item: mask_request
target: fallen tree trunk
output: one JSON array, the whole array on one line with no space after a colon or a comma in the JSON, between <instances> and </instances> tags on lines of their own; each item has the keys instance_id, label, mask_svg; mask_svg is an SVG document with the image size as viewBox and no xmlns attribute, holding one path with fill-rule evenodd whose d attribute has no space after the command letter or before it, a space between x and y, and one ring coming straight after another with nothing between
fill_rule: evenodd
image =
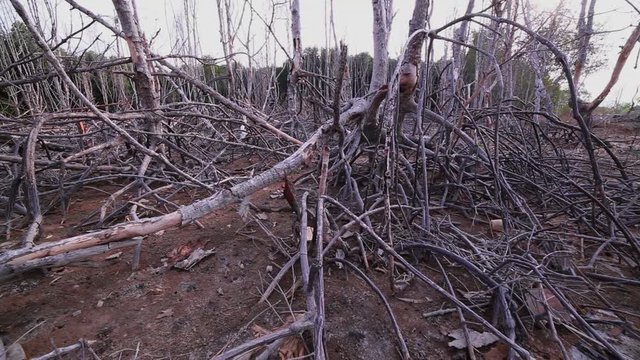
<instances>
[{"instance_id":1,"label":"fallen tree trunk","mask_svg":"<svg viewBox=\"0 0 640 360\"><path fill-rule=\"evenodd\" d=\"M282 179L287 175L297 170L305 164L310 165L315 158L318 145L327 140L334 132L332 118L321 127L294 153L268 170L246 181L236 185L228 189L222 190L209 197L183 207L169 214L116 225L104 230L41 244L30 248L22 248L5 252L0 255L0 280L8 278L16 274L30 270L36 269L47 263L44 258L56 256L66 253L135 237L149 235L165 229L188 224L228 205L239 202L246 197ZM363 115L370 108L370 101L366 99L358 99L349 109L341 114L340 119L341 124ZM59 260L56 265L63 265Z\"/></svg>"}]
</instances>

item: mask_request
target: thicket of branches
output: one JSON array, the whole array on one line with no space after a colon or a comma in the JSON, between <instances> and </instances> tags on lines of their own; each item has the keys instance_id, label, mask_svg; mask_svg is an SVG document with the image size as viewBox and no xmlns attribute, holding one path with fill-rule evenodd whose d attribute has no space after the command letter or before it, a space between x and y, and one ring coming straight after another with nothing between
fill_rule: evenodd
<instances>
[{"instance_id":1,"label":"thicket of branches","mask_svg":"<svg viewBox=\"0 0 640 360\"><path fill-rule=\"evenodd\" d=\"M118 22L101 17L72 0L64 0L85 19L82 27L64 36L47 32L44 25L45 9L25 8L20 0L10 0L17 19L4 17L0 37L0 202L3 209L5 241L16 245L0 254L0 279L38 268L62 265L119 247L138 245L146 236L166 228L190 224L217 209L239 203L244 215L256 222L246 197L271 184L284 182L294 195L287 198L301 227L295 243L277 246L289 260L282 272L299 263L308 314L285 329L232 350L217 358L230 358L252 347L309 330L316 359L325 359L323 269L332 262L342 262L365 278L370 253L387 265L392 285L410 278L446 296L457 309L467 336L466 318L480 324L510 346L509 358L531 356L522 341L534 318L545 317L558 347L565 356L567 351L554 326L564 322L594 352L625 358L574 305L592 290L591 306L611 308L608 300L592 280L631 281L597 273L595 265L605 250L630 267L637 266L640 244L632 227L640 222L638 171L591 132L591 114L604 97L581 102L575 85L588 69L584 34L592 30L591 12L584 10L576 31L559 16L537 16L525 1L496 1L482 12L472 14L473 0L466 14L438 29L428 25L429 0L416 0L405 47L399 59L389 60L387 47L392 17L391 0L372 1L374 54L349 55L346 44L329 49L302 48L299 1L289 4L292 45L289 62L267 66L237 61L237 46L248 46L235 36L230 1L217 1L225 56L217 59L195 55L192 44L174 54L155 54L143 32L131 0L113 0ZM118 190L75 227L96 230L69 238L43 242L42 223L51 210L66 211L85 186L118 186ZM443 267L462 267L482 284L491 314L489 320L458 295L443 271L446 287L427 276L406 253L428 253ZM90 27L106 27L118 38L109 51L100 54L89 48L70 52L61 50ZM247 154L261 161L247 176L232 175L225 166L232 159ZM553 294L571 316L569 320L558 317L540 294ZM462 220L485 224L493 231L484 235L467 233L458 222ZM193 189L202 199L185 207L175 204L175 195ZM621 67L640 35L639 25L620 52ZM451 56L434 61L433 47L440 42L448 45ZM403 359L411 358L400 329L391 313ZM633 334L638 334L632 323L614 309L618 322ZM535 314L530 301L541 303L546 312ZM355 258L336 258L336 249L353 254ZM307 242L307 227L313 227L313 242ZM296 186L315 190L296 194ZM558 114L568 111L571 115L561 120Z\"/></svg>"}]
</instances>

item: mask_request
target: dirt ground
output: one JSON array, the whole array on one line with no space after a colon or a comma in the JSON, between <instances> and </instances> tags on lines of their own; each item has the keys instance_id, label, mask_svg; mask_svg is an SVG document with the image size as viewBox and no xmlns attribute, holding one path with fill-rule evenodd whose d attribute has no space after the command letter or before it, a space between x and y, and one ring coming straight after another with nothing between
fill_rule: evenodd
<instances>
[{"instance_id":1,"label":"dirt ground","mask_svg":"<svg viewBox=\"0 0 640 360\"><path fill-rule=\"evenodd\" d=\"M237 211L236 206L201 219L204 229L193 225L150 236L144 240L140 268L136 272L131 269L132 249L121 249L78 264L27 274L0 284L0 331L6 342L20 342L28 356L43 355L54 348L73 344L82 338L96 341L92 348L102 359L205 359L252 338L251 325L256 324L268 329L279 327L290 314L304 310L304 300L300 289L295 287L296 280L289 274L266 303L259 303L260 296L286 259L279 255L274 244L254 222L244 223ZM383 304L369 287L353 273L328 264L325 272L327 345L330 359L399 359L397 341ZM373 270L368 273L389 299L414 359L435 359L466 358L465 352L448 347L448 333L460 326L457 312L425 318L423 314L450 307L438 294L414 282L394 297L390 290L388 276L381 271ZM95 189L86 189L75 198L65 223L61 224L62 215L58 210L47 215L44 232L50 240L74 235L73 226L104 201L106 194ZM215 248L215 254L205 259L190 271L168 268L162 264L171 250L191 240L205 241L207 249ZM545 328L533 328L525 345L538 358L560 360L561 356ZM286 211L266 212L263 224L283 242L293 243L293 213ZM638 324L640 309L638 287L612 289L619 294L616 301ZM271 196L281 188L276 185L256 193L250 200L258 207L281 208L287 206L284 198ZM506 353L505 345L494 345L480 349L485 359L503 359ZM435 263L428 259L417 265L437 282L443 284ZM472 291L475 283L467 273L453 268L452 275ZM77 352L64 358L82 358L83 354ZM181 203L186 204L192 200L184 197Z\"/></svg>"},{"instance_id":2,"label":"dirt ground","mask_svg":"<svg viewBox=\"0 0 640 360\"><path fill-rule=\"evenodd\" d=\"M254 322L266 328L274 328L282 324L290 313L303 310L304 306L299 288L294 292L293 301L288 301L291 288L276 290L266 304L258 304L262 292L285 259L277 255L274 247L259 238L257 226L245 225L235 209L217 212L203 219L204 230L194 225L148 237L144 242L140 270L131 271L132 250L125 249L117 259L105 260L120 249L74 266L50 270L45 274L35 272L12 280L0 286L1 311L0 328L10 341L20 340L28 356L40 355L59 347L76 343L80 338L97 340L94 351L106 358L148 358L201 359L211 357L222 350L251 338L249 327ZM326 273L328 349L332 359L384 359L397 357L396 340L382 303L366 284L355 275L331 266ZM410 348L425 358L449 358L446 335L457 320L444 315L429 322L423 320L421 314L447 305L422 288L415 286L402 293L403 297L415 300L415 304L408 301L393 301L392 305L409 341ZM191 272L164 267L162 262L173 249L189 240L201 240L207 243L206 249L215 248L215 254L199 263ZM86 214L85 208L93 208L104 199L104 194L88 189L72 208L66 223L72 224ZM273 234L284 239L292 237L292 214L286 211L266 213ZM277 187L263 190L250 200L257 206L281 207L287 203L282 199L272 199L270 195ZM53 237L67 236L66 225L59 225L61 214L54 213L48 216L45 232ZM380 284L388 283L388 278L380 272L373 272L372 277ZM282 283L290 287L293 279L289 276Z\"/></svg>"}]
</instances>

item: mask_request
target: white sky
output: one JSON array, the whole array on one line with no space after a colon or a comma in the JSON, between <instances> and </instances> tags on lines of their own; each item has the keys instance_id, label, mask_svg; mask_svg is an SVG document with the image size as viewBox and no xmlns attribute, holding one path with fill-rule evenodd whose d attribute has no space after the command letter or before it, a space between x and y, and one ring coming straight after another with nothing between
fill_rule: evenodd
<instances>
[{"instance_id":1,"label":"white sky","mask_svg":"<svg viewBox=\"0 0 640 360\"><path fill-rule=\"evenodd\" d=\"M167 54L175 48L177 34L184 33L175 18L184 19L184 4L188 3L195 13L200 55L222 56L216 0L135 0L143 27L148 39L158 32L153 44L154 51ZM619 51L640 17L624 0L598 0L596 7L596 24L602 25L602 30L623 30L600 35L604 40L604 50L608 64L585 79L584 87L594 96L602 89L608 80ZM372 53L372 19L371 0L333 0L335 29L338 41L343 40L349 47L349 53L367 52ZM302 43L304 47L333 45L333 36L328 27L331 0L300 0L301 5ZM605 103L630 102L640 84L640 69L634 69L639 46L634 49L617 84L611 92ZM407 37L408 24L413 8L413 0L393 0L395 13L389 48L391 57L397 57ZM268 21L271 17L269 2L285 3L275 15L273 28L283 46L290 52L289 24L287 18L288 0L246 0L252 3L262 17ZM265 41L268 35L261 20L254 16L251 25L252 50L261 49L261 54L257 59L260 63L272 62L278 47L272 40ZM467 4L467 0L435 0L435 5L431 21L432 27L438 27L463 14ZM70 28L78 29L81 25L79 17L70 15L70 6L62 0L52 0L58 3L58 17L62 33L68 33ZM84 6L113 20L114 11L112 2L108 0L77 0ZM249 11L239 20L245 0L230 0L240 31L239 39L246 40L249 23ZM89 42L102 31L101 40L106 43L113 41L113 37L99 25L94 25L82 41ZM561 0L530 0L533 6L542 10L555 8ZM579 10L579 0L564 0L576 13L565 15L577 17ZM489 0L475 0L475 11L488 7ZM238 41L235 51L244 51L243 47ZM280 64L284 58L280 53L276 59ZM640 0L630 0L639 7ZM442 47L436 57L443 52ZM244 62L242 56L238 60Z\"/></svg>"}]
</instances>

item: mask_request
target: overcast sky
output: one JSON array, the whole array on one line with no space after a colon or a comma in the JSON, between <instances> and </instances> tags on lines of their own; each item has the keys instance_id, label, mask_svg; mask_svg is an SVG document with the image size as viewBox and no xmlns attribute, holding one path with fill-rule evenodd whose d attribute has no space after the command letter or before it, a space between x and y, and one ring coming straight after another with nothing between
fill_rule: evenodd
<instances>
[{"instance_id":1,"label":"overcast sky","mask_svg":"<svg viewBox=\"0 0 640 360\"><path fill-rule=\"evenodd\" d=\"M161 53L176 51L177 39L184 37L185 2L191 9L191 14L195 14L195 23L197 31L198 55L209 55L216 57L222 56L216 0L136 0L143 28L148 38L155 37L153 43L154 51ZM608 80L620 47L625 41L640 17L624 0L599 0L596 7L596 23L602 26L603 30L620 30L602 35L607 65L585 79L584 87L594 96L601 90ZM372 52L372 19L371 0L333 0L336 39L345 41L351 54L362 52ZM301 0L302 43L303 47L333 45L333 34L328 27L331 0ZM261 51L256 61L263 62L272 62L279 45L270 40L262 20L257 16L249 17L250 11L245 8L244 17L239 21L242 8L247 3L243 0L231 0L235 20L240 29L239 40L245 41L250 26L251 52ZM607 99L607 105L619 98L621 102L629 102L640 85L640 69L634 69L639 46L636 46L618 82ZM413 0L394 0L395 15L390 40L390 56L397 57L407 37L409 19L411 15ZM467 0L436 0L431 20L432 27L438 27L463 14ZM63 33L82 25L76 11L71 12L69 5L62 0L53 0L58 3L58 21ZM291 49L286 6L273 16L273 30L287 50ZM107 0L77 0L84 6L113 20L114 12L112 2ZM250 0L261 16L266 22L271 22L270 0ZM555 8L561 0L530 0L532 5L542 11ZM83 42L89 42L104 30L98 25L94 25L84 38ZM574 13L564 15L577 17L579 10L579 0L564 0L570 8L575 9ZM485 8L490 1L475 0L475 11ZM114 38L105 31L101 37L103 47ZM236 43L236 51L244 51L241 43ZM278 63L285 59L281 53L277 58ZM443 45L436 56L440 56L444 50ZM288 0L272 0L281 3L288 3ZM640 0L630 0L640 6Z\"/></svg>"}]
</instances>

